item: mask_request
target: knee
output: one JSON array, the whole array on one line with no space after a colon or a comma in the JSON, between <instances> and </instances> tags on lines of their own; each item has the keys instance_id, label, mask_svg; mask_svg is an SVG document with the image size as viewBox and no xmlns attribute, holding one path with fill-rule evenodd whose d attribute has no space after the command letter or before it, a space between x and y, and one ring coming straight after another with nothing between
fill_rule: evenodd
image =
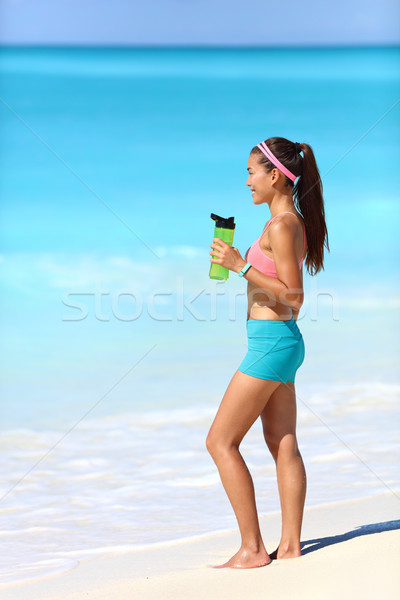
<instances>
[{"instance_id":1,"label":"knee","mask_svg":"<svg viewBox=\"0 0 400 600\"><path fill-rule=\"evenodd\" d=\"M205 444L206 444L207 451L208 451L211 456L212 456L213 451L214 447L214 439L211 433L210 432L207 436Z\"/></svg>"},{"instance_id":2,"label":"knee","mask_svg":"<svg viewBox=\"0 0 400 600\"><path fill-rule=\"evenodd\" d=\"M279 460L290 460L299 455L296 437L293 435L289 434L282 437L276 437L270 434L264 434L265 440L269 450L275 462Z\"/></svg>"},{"instance_id":3,"label":"knee","mask_svg":"<svg viewBox=\"0 0 400 600\"><path fill-rule=\"evenodd\" d=\"M210 431L206 439L206 447L209 453L215 462L227 455L229 452L230 446L222 440L217 436Z\"/></svg>"},{"instance_id":4,"label":"knee","mask_svg":"<svg viewBox=\"0 0 400 600\"><path fill-rule=\"evenodd\" d=\"M275 435L264 426L263 431L264 438L267 446L272 456L275 461L276 462L278 454L280 438Z\"/></svg>"},{"instance_id":5,"label":"knee","mask_svg":"<svg viewBox=\"0 0 400 600\"><path fill-rule=\"evenodd\" d=\"M270 435L268 435L264 434L265 441L270 452L275 462L277 461L279 449L279 439L276 438Z\"/></svg>"}]
</instances>

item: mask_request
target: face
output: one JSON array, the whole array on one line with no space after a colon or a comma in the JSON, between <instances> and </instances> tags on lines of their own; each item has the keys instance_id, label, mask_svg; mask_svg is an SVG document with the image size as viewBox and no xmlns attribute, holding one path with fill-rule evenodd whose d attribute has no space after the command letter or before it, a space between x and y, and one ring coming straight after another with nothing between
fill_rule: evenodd
<instances>
[{"instance_id":1,"label":"face","mask_svg":"<svg viewBox=\"0 0 400 600\"><path fill-rule=\"evenodd\" d=\"M266 202L273 197L274 191L272 184L276 176L275 169L267 173L263 165L258 162L256 156L250 155L247 166L247 168L249 175L246 184L252 190L253 204L261 204Z\"/></svg>"}]
</instances>

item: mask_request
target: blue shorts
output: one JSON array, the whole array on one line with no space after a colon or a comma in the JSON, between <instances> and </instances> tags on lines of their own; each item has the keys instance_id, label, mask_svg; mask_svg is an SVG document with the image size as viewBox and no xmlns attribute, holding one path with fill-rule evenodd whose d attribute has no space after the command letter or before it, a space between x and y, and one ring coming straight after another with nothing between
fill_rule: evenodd
<instances>
[{"instance_id":1,"label":"blue shorts","mask_svg":"<svg viewBox=\"0 0 400 600\"><path fill-rule=\"evenodd\" d=\"M248 352L238 368L239 371L261 379L285 382L294 382L296 372L303 362L305 355L305 347L303 338L296 322L292 316L291 320L285 321L248 319L246 324L248 341Z\"/></svg>"}]
</instances>

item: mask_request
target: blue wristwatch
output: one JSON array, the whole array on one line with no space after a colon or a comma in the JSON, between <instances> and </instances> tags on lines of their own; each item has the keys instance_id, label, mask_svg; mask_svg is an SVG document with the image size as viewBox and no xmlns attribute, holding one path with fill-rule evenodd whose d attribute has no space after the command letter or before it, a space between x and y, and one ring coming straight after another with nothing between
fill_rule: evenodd
<instances>
[{"instance_id":1,"label":"blue wristwatch","mask_svg":"<svg viewBox=\"0 0 400 600\"><path fill-rule=\"evenodd\" d=\"M240 276L238 277L243 277L243 276L248 270L252 265L250 264L252 263L247 263L238 274Z\"/></svg>"}]
</instances>

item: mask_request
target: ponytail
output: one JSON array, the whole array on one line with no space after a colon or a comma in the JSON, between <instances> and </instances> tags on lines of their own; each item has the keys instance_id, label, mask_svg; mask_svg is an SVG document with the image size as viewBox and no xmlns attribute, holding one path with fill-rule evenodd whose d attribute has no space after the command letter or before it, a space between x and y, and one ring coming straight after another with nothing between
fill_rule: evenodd
<instances>
[{"instance_id":1,"label":"ponytail","mask_svg":"<svg viewBox=\"0 0 400 600\"><path fill-rule=\"evenodd\" d=\"M303 143L298 145L303 153L301 173L293 189L294 202L300 213L303 217L306 229L308 247L307 258L305 263L310 274L313 275L317 274L323 268L324 254L324 246L329 250L328 234L325 219L325 213L323 195L323 185L312 148L307 144Z\"/></svg>"},{"instance_id":2,"label":"ponytail","mask_svg":"<svg viewBox=\"0 0 400 600\"><path fill-rule=\"evenodd\" d=\"M286 185L292 188L294 203L297 211L301 214L305 225L308 248L305 264L310 275L315 276L323 268L324 256L324 245L330 252L325 216L322 182L312 147L304 143L299 144L280 137L274 137L264 141L276 158L292 173L298 177L295 185L289 177L285 177ZM252 148L251 154L257 154L259 162L263 164L267 172L275 167L257 147ZM299 153L303 151L303 158Z\"/></svg>"}]
</instances>

